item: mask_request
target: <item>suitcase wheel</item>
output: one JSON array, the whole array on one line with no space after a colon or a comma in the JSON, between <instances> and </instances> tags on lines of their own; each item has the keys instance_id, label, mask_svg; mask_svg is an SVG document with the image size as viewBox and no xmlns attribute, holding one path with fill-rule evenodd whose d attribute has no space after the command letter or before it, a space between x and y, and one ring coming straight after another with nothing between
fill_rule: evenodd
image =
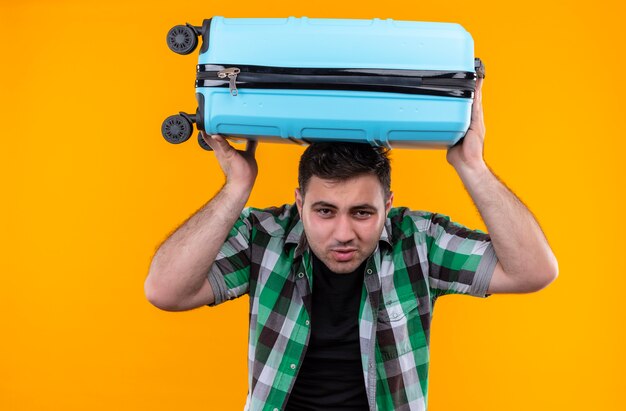
<instances>
[{"instance_id":1,"label":"suitcase wheel","mask_svg":"<svg viewBox=\"0 0 626 411\"><path fill-rule=\"evenodd\" d=\"M202 137L202 133L199 132L197 138L198 138L198 142L201 148L207 151L212 151L212 149L206 142Z\"/></svg>"},{"instance_id":2,"label":"suitcase wheel","mask_svg":"<svg viewBox=\"0 0 626 411\"><path fill-rule=\"evenodd\" d=\"M185 142L190 138L193 130L193 126L188 116L178 115L172 115L165 119L162 125L161 131L163 136L169 143L178 144Z\"/></svg>"},{"instance_id":3,"label":"suitcase wheel","mask_svg":"<svg viewBox=\"0 0 626 411\"><path fill-rule=\"evenodd\" d=\"M194 30L193 26L187 25L178 25L169 30L167 37L167 43L169 48L176 53L183 55L189 54L194 51L198 44L198 33Z\"/></svg>"}]
</instances>

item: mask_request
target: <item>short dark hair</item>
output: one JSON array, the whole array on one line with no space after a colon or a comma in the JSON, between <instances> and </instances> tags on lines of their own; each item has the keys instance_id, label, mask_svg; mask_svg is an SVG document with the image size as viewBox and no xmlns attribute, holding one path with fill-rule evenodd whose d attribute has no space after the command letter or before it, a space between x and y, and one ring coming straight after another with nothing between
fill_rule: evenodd
<instances>
[{"instance_id":1,"label":"short dark hair","mask_svg":"<svg viewBox=\"0 0 626 411\"><path fill-rule=\"evenodd\" d=\"M377 176L383 188L385 199L389 198L390 194L391 172L388 149L381 147L374 147L368 144L361 143L333 142L317 142L309 145L300 158L298 178L298 183L303 196L312 175L324 179L342 181L364 174L372 174Z\"/></svg>"}]
</instances>

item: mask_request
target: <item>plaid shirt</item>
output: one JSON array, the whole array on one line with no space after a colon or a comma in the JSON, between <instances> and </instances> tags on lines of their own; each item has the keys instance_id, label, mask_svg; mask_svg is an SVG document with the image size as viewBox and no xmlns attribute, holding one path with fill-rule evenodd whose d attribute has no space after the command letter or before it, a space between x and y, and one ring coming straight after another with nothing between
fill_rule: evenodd
<instances>
[{"instance_id":1,"label":"plaid shirt","mask_svg":"<svg viewBox=\"0 0 626 411\"><path fill-rule=\"evenodd\" d=\"M473 231L453 222L445 215L394 207L389 213L376 250L367 260L359 314L359 333L364 382L370 410L426 410L429 358L429 333L434 303L437 297L447 294L467 294L484 298L497 260L489 235L481 231ZM250 297L248 368L248 393L245 410L283 410L305 356L310 335L312 274L311 255L295 204L277 208L261 209L245 208L231 230L208 274L208 278L215 295L215 305L248 293Z\"/></svg>"}]
</instances>

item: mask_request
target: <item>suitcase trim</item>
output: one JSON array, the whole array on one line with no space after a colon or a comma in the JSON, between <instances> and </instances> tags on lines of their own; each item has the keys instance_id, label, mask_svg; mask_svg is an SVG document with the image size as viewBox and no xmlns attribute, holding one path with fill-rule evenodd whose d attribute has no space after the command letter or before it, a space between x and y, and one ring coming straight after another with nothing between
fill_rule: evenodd
<instances>
[{"instance_id":1,"label":"suitcase trim","mask_svg":"<svg viewBox=\"0 0 626 411\"><path fill-rule=\"evenodd\" d=\"M203 87L229 87L232 95L236 97L238 87L260 89L317 89L363 91L392 92L396 93L433 95L446 97L473 98L477 73L462 71L416 70L347 68L304 68L227 64L199 64L197 68L196 88Z\"/></svg>"}]
</instances>

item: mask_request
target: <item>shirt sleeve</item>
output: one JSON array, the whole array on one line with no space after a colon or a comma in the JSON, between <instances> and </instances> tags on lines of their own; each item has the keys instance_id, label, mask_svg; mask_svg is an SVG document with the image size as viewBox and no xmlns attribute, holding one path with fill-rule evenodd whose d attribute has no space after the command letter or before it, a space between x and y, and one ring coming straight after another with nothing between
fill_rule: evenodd
<instances>
[{"instance_id":1,"label":"shirt sleeve","mask_svg":"<svg viewBox=\"0 0 626 411\"><path fill-rule=\"evenodd\" d=\"M225 301L236 298L248 293L249 289L250 265L250 243L252 228L250 216L250 209L246 208L242 212L229 233L208 272L207 277L213 291L215 298L213 304L207 304L210 306L218 305Z\"/></svg>"},{"instance_id":2,"label":"shirt sleeve","mask_svg":"<svg viewBox=\"0 0 626 411\"><path fill-rule=\"evenodd\" d=\"M428 257L429 261L429 281L431 289L436 296L451 294L464 294L484 298L488 297L487 290L498 260L489 235L481 230L473 230L451 221L449 217L444 215L435 213L431 217L430 226L428 231L429 241Z\"/></svg>"}]
</instances>

